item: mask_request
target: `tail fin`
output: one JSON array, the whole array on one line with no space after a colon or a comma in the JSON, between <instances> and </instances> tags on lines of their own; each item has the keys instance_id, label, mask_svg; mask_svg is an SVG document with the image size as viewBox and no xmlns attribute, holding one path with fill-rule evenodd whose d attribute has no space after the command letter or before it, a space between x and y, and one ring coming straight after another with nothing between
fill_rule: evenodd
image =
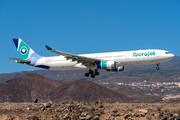
<instances>
[{"instance_id":1,"label":"tail fin","mask_svg":"<svg viewBox=\"0 0 180 120\"><path fill-rule=\"evenodd\" d=\"M35 99L33 103L38 103L38 99Z\"/></svg>"},{"instance_id":2,"label":"tail fin","mask_svg":"<svg viewBox=\"0 0 180 120\"><path fill-rule=\"evenodd\" d=\"M13 39L15 45L17 50L19 53L22 60L25 60L36 57L41 57L41 56L37 54L23 41L19 38L15 38L17 39Z\"/></svg>"}]
</instances>

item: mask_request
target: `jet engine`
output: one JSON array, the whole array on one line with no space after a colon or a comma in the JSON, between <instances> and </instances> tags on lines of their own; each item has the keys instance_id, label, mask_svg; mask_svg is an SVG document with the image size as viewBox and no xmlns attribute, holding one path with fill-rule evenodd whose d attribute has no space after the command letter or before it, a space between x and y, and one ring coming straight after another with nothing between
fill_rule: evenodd
<instances>
[{"instance_id":1,"label":"jet engine","mask_svg":"<svg viewBox=\"0 0 180 120\"><path fill-rule=\"evenodd\" d=\"M121 67L117 67L114 69L108 69L105 71L110 71L115 72L124 71L124 66L119 66Z\"/></svg>"},{"instance_id":2,"label":"jet engine","mask_svg":"<svg viewBox=\"0 0 180 120\"><path fill-rule=\"evenodd\" d=\"M97 68L100 69L116 69L116 62L114 61L102 61L104 62L100 62L97 64Z\"/></svg>"}]
</instances>

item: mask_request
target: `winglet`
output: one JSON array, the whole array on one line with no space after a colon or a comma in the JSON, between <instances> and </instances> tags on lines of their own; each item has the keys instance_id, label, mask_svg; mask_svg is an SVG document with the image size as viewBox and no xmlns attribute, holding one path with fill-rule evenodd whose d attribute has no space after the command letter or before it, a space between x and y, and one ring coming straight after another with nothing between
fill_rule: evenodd
<instances>
[{"instance_id":1,"label":"winglet","mask_svg":"<svg viewBox=\"0 0 180 120\"><path fill-rule=\"evenodd\" d=\"M52 48L46 45L45 48L46 46L47 50L54 50Z\"/></svg>"}]
</instances>

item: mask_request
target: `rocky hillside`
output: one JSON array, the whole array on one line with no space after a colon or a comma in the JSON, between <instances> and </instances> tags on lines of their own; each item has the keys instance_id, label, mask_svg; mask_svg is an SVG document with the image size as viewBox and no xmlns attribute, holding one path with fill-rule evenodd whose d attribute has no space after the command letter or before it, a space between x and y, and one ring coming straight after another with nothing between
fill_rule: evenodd
<instances>
[{"instance_id":1,"label":"rocky hillside","mask_svg":"<svg viewBox=\"0 0 180 120\"><path fill-rule=\"evenodd\" d=\"M12 79L0 84L0 94L1 94L0 98L0 102L4 102L8 94L9 96L9 101L12 102L31 102L37 98L41 102L45 102L50 100L53 101L57 102L74 100L77 101L81 101L92 102L99 99L100 96L101 101L109 102L113 101L114 102L118 101L125 102L129 102L133 100L129 98L122 94L116 92L107 88L94 83L89 81L81 80L67 81L63 82L51 80L40 75L33 73L31 73L26 75Z\"/></svg>"}]
</instances>

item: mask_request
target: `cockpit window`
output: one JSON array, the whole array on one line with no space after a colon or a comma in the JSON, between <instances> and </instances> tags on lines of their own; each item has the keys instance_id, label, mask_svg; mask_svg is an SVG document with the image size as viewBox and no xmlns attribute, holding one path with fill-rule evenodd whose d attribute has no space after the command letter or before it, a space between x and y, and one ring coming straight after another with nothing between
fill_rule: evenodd
<instances>
[{"instance_id":1,"label":"cockpit window","mask_svg":"<svg viewBox=\"0 0 180 120\"><path fill-rule=\"evenodd\" d=\"M165 54L172 54L169 52L165 52Z\"/></svg>"}]
</instances>

